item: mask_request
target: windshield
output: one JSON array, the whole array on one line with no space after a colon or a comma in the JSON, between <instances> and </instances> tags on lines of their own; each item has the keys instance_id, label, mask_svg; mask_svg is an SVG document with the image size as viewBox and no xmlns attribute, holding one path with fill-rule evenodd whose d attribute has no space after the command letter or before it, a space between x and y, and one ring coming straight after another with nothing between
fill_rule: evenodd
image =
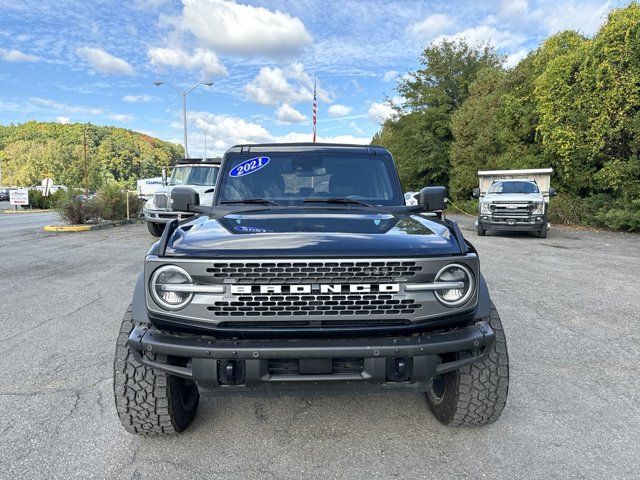
<instances>
[{"instance_id":1,"label":"windshield","mask_svg":"<svg viewBox=\"0 0 640 480\"><path fill-rule=\"evenodd\" d=\"M498 194L507 193L519 193L526 194L539 193L539 189L535 183L528 181L499 181L492 184L488 192L489 193L494 193Z\"/></svg>"},{"instance_id":2,"label":"windshield","mask_svg":"<svg viewBox=\"0 0 640 480\"><path fill-rule=\"evenodd\" d=\"M211 166L188 166L176 166L173 170L169 183L170 186L183 185L214 186L218 175L219 168Z\"/></svg>"},{"instance_id":3,"label":"windshield","mask_svg":"<svg viewBox=\"0 0 640 480\"><path fill-rule=\"evenodd\" d=\"M351 155L340 153L297 153L268 153L261 156L236 155L229 157L225 163L217 203L253 199L262 199L285 205L303 205L307 199L325 199L348 198L376 205L403 205L404 201L392 159L387 156Z\"/></svg>"}]
</instances>

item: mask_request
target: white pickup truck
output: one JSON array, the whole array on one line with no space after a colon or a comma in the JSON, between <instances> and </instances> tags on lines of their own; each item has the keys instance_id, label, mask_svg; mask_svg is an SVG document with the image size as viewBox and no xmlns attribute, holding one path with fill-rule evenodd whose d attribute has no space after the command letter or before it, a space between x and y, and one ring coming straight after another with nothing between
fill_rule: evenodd
<instances>
[{"instance_id":1,"label":"white pickup truck","mask_svg":"<svg viewBox=\"0 0 640 480\"><path fill-rule=\"evenodd\" d=\"M163 170L163 186L157 189L153 195L145 204L143 209L144 217L149 231L153 236L160 237L166 224L175 219L181 220L190 217L193 213L172 210L171 201L171 191L176 186L191 187L200 194L200 205L212 205L213 195L220 165L221 158L197 159L190 158L179 161L177 165L173 167L171 175L167 180L166 170Z\"/></svg>"},{"instance_id":2,"label":"white pickup truck","mask_svg":"<svg viewBox=\"0 0 640 480\"><path fill-rule=\"evenodd\" d=\"M548 229L547 211L549 198L556 195L556 191L550 187L551 168L540 169L478 171L479 187L474 189L473 196L479 199L479 213L476 225L478 236L484 236L487 230L504 231L531 231L536 232L540 238L546 238Z\"/></svg>"}]
</instances>

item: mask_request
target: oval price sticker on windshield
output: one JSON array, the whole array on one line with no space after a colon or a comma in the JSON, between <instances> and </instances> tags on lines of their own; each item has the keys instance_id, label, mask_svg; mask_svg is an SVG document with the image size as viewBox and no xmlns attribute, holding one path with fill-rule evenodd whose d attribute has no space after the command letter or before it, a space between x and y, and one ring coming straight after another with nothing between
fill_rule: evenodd
<instances>
[{"instance_id":1,"label":"oval price sticker on windshield","mask_svg":"<svg viewBox=\"0 0 640 480\"><path fill-rule=\"evenodd\" d=\"M254 173L267 165L270 161L269 157L256 157L242 162L232 169L229 173L229 177L239 177L250 174Z\"/></svg>"}]
</instances>

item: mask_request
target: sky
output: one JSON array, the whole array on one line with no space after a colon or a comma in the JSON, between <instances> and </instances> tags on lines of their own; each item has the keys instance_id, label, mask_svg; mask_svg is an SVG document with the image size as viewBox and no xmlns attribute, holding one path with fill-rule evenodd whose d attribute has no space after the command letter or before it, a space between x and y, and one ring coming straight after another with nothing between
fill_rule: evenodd
<instances>
[{"instance_id":1,"label":"sky","mask_svg":"<svg viewBox=\"0 0 640 480\"><path fill-rule=\"evenodd\" d=\"M549 35L569 28L593 36L611 9L626 4L621 0L402 1L368 0L182 0L75 1L71 0L0 0L0 124L21 123L30 120L114 125L182 144L182 98L168 85L155 86L154 81L164 81L185 92L200 82L214 82L213 87L198 85L187 97L190 157L205 155L211 156L220 154L236 143L310 141L314 75L317 79L318 115L318 142L368 143L392 111L384 100L397 98L396 85L403 75L419 67L420 53L427 44L447 38L465 38L472 44L489 42L505 56L505 65L510 68Z\"/></svg>"}]
</instances>

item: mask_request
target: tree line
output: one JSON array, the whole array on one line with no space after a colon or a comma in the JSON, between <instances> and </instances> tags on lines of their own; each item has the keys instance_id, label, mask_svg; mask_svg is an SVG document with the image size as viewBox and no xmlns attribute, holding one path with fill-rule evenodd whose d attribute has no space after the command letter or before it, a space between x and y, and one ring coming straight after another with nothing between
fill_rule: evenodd
<instances>
[{"instance_id":1,"label":"tree line","mask_svg":"<svg viewBox=\"0 0 640 480\"><path fill-rule=\"evenodd\" d=\"M504 68L504 58L490 45L473 46L464 41L444 41L426 46L420 58L420 68L404 76L397 88L401 101L393 103L396 115L386 121L372 142L389 148L395 156L404 187L409 190L436 184L447 185L452 201L469 204L471 190L477 185L477 170L552 167L554 171L552 182L560 194L552 201L551 212L555 221L601 226L640 232L640 5L634 2L627 7L613 10L595 35L590 39L574 31L564 31L550 37L512 68Z\"/></svg>"},{"instance_id":2,"label":"tree line","mask_svg":"<svg viewBox=\"0 0 640 480\"><path fill-rule=\"evenodd\" d=\"M111 184L118 184L122 187L134 188L138 179L160 175L162 167L170 165L183 156L182 146L154 138L144 134L120 128L87 124L65 124L31 121L23 124L0 126L0 162L2 170L2 184L13 186L26 186L39 185L45 176L50 175L56 184L80 188L84 187L85 169L84 155L86 147L88 187L91 192Z\"/></svg>"}]
</instances>

